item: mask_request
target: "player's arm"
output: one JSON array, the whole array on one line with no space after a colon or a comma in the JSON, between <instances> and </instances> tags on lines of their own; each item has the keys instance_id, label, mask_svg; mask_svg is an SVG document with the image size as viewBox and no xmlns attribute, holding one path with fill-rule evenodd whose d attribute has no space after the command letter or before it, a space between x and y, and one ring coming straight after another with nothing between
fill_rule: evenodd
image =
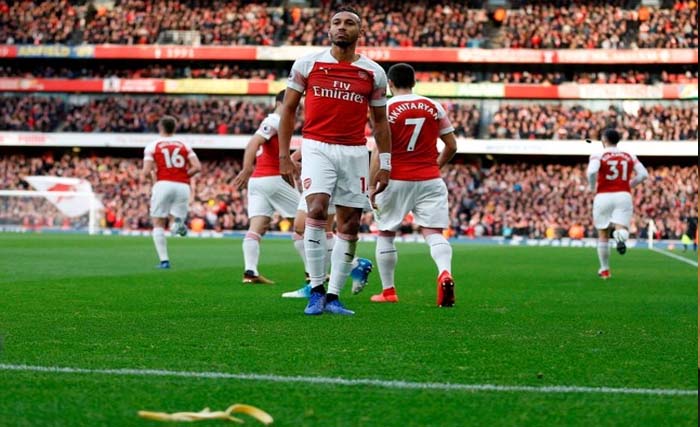
<instances>
[{"instance_id":1,"label":"player's arm","mask_svg":"<svg viewBox=\"0 0 700 427\"><path fill-rule=\"evenodd\" d=\"M635 158L635 162L634 166L635 176L630 182L630 187L633 188L640 184L649 177L648 171L644 166L639 160Z\"/></svg>"},{"instance_id":2,"label":"player's arm","mask_svg":"<svg viewBox=\"0 0 700 427\"><path fill-rule=\"evenodd\" d=\"M142 170L141 181L144 182L149 179L155 180L154 173L155 173L155 169L153 153L154 149L150 144L144 150L144 162Z\"/></svg>"},{"instance_id":3,"label":"player's arm","mask_svg":"<svg viewBox=\"0 0 700 427\"><path fill-rule=\"evenodd\" d=\"M142 171L142 180L144 183L147 179L152 178L155 171L154 162L152 159L144 159L144 163Z\"/></svg>"},{"instance_id":4,"label":"player's arm","mask_svg":"<svg viewBox=\"0 0 700 427\"><path fill-rule=\"evenodd\" d=\"M594 154L590 156L589 164L587 170L587 176L589 184L589 188L594 192L596 186L597 176L601 165L599 156Z\"/></svg>"},{"instance_id":5,"label":"player's arm","mask_svg":"<svg viewBox=\"0 0 700 427\"><path fill-rule=\"evenodd\" d=\"M188 157L189 167L187 171L189 177L191 178L201 172L201 163L197 156L193 150L189 149L189 153Z\"/></svg>"},{"instance_id":6,"label":"player's arm","mask_svg":"<svg viewBox=\"0 0 700 427\"><path fill-rule=\"evenodd\" d=\"M441 168L451 161L457 152L457 141L454 132L450 132L439 136L445 145L439 156L437 161L439 168Z\"/></svg>"},{"instance_id":7,"label":"player's arm","mask_svg":"<svg viewBox=\"0 0 700 427\"><path fill-rule=\"evenodd\" d=\"M376 184L376 175L379 170L379 159L378 155L379 153L377 148L375 144L371 152L370 161L369 177L370 175L370 185L369 187L371 191L374 191Z\"/></svg>"},{"instance_id":8,"label":"player's arm","mask_svg":"<svg viewBox=\"0 0 700 427\"><path fill-rule=\"evenodd\" d=\"M291 88L287 88L285 94L284 100L281 107L279 129L278 128L279 148L280 174L289 182L294 182L294 178L297 173L297 169L291 158L290 151L291 138L294 130L295 121L297 108L300 102L303 93Z\"/></svg>"},{"instance_id":9,"label":"player's arm","mask_svg":"<svg viewBox=\"0 0 700 427\"><path fill-rule=\"evenodd\" d=\"M376 195L384 191L389 182L391 167L391 136L389 124L387 117L386 106L384 105L377 107L371 107L372 118L374 125L374 135L379 165L373 180L375 188L370 197L373 204Z\"/></svg>"},{"instance_id":10,"label":"player's arm","mask_svg":"<svg viewBox=\"0 0 700 427\"><path fill-rule=\"evenodd\" d=\"M261 146L266 141L260 134L254 134L248 143L244 152L243 165L241 171L238 173L233 182L233 186L237 188L243 188L247 183L254 170L255 161L257 152Z\"/></svg>"}]
</instances>

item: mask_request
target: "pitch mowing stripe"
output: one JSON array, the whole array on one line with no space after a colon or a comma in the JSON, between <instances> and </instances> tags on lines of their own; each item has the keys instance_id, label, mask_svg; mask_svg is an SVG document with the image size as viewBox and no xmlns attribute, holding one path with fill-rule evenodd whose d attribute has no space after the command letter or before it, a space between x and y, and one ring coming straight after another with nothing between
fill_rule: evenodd
<instances>
[{"instance_id":1,"label":"pitch mowing stripe","mask_svg":"<svg viewBox=\"0 0 700 427\"><path fill-rule=\"evenodd\" d=\"M79 374L96 374L120 376L141 376L244 380L281 383L295 383L352 386L363 385L397 389L438 390L436 391L501 392L549 393L567 394L578 393L601 394L623 394L661 396L698 396L698 390L597 387L565 386L515 386L483 384L425 383L394 380L362 379L351 379L324 377L286 376L257 374L210 372L197 372L142 369L91 369L63 367L0 364L0 371L10 371Z\"/></svg>"},{"instance_id":2,"label":"pitch mowing stripe","mask_svg":"<svg viewBox=\"0 0 700 427\"><path fill-rule=\"evenodd\" d=\"M698 263L696 262L675 254L667 251L655 248L649 248L654 252L659 253L666 256L673 258L691 265L697 268L698 267Z\"/></svg>"}]
</instances>

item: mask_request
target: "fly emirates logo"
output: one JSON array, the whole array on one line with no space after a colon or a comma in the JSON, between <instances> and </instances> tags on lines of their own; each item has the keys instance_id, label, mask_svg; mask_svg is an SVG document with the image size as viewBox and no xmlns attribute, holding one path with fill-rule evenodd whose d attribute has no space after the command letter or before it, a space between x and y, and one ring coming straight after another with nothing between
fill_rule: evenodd
<instances>
[{"instance_id":1,"label":"fly emirates logo","mask_svg":"<svg viewBox=\"0 0 700 427\"><path fill-rule=\"evenodd\" d=\"M350 91L351 87L350 83L333 80L333 88L329 88L317 86L312 86L313 96L329 98L359 103L361 104L366 102L366 97L355 92Z\"/></svg>"}]
</instances>

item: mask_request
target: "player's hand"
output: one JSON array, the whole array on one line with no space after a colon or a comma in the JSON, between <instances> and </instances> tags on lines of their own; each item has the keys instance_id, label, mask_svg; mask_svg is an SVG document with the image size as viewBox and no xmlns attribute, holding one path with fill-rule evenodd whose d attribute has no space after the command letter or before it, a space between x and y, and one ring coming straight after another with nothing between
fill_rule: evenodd
<instances>
[{"instance_id":1,"label":"player's hand","mask_svg":"<svg viewBox=\"0 0 700 427\"><path fill-rule=\"evenodd\" d=\"M376 195L381 193L385 190L388 185L390 176L390 171L382 169L379 169L375 176L375 188L372 192L370 196L370 201L373 207L376 209L376 204L375 199Z\"/></svg>"},{"instance_id":2,"label":"player's hand","mask_svg":"<svg viewBox=\"0 0 700 427\"><path fill-rule=\"evenodd\" d=\"M244 168L240 171L238 175L234 178L233 185L235 188L240 189L247 185L249 179L252 174L253 171Z\"/></svg>"},{"instance_id":3,"label":"player's hand","mask_svg":"<svg viewBox=\"0 0 700 427\"><path fill-rule=\"evenodd\" d=\"M293 162L289 156L281 156L280 159L280 174L284 180L288 182L293 187L295 187L294 183L299 174L299 169L297 165Z\"/></svg>"}]
</instances>

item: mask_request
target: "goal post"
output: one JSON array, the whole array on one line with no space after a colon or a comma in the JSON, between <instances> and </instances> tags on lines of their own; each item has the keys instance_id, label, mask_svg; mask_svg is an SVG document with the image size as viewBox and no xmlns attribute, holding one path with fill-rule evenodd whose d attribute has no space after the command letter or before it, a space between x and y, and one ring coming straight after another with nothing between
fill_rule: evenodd
<instances>
[{"instance_id":1,"label":"goal post","mask_svg":"<svg viewBox=\"0 0 700 427\"><path fill-rule=\"evenodd\" d=\"M97 234L100 226L98 219L99 212L103 209L102 204L94 192L54 191L12 190L0 190L0 226L4 227L25 228L57 228L82 230L86 229L90 235Z\"/></svg>"}]
</instances>

